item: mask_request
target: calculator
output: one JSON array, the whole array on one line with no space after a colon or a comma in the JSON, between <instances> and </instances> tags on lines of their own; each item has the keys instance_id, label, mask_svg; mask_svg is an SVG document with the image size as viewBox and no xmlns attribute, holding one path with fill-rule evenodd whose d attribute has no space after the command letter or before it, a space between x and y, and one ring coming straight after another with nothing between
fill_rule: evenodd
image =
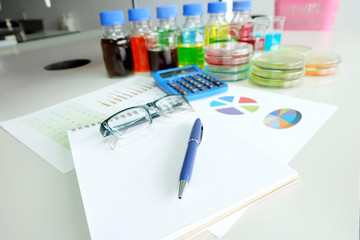
<instances>
[{"instance_id":1,"label":"calculator","mask_svg":"<svg viewBox=\"0 0 360 240\"><path fill-rule=\"evenodd\" d=\"M201 68L196 65L191 65L189 66L179 67L175 68L167 69L154 72L152 74L159 88L163 91L168 94L181 94L185 96L189 101L198 99L214 95L228 90L228 84L204 72Z\"/></svg>"}]
</instances>

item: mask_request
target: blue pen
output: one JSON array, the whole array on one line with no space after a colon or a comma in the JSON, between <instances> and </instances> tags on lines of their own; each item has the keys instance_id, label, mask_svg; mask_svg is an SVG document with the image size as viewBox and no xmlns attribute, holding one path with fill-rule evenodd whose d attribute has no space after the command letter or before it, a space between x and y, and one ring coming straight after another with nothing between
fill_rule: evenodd
<instances>
[{"instance_id":1,"label":"blue pen","mask_svg":"<svg viewBox=\"0 0 360 240\"><path fill-rule=\"evenodd\" d=\"M190 181L191 177L196 154L197 148L200 144L202 138L203 132L203 127L200 119L198 118L197 118L193 126L188 143L188 145L183 164L180 175L179 181L180 181L179 185L179 189L178 196L181 200L183 193L186 184Z\"/></svg>"}]
</instances>

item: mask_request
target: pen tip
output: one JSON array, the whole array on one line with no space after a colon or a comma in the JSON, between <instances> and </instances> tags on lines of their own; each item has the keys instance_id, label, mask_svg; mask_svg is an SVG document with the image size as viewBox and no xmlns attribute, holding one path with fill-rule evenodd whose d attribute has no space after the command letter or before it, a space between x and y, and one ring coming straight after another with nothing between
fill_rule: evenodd
<instances>
[{"instance_id":1,"label":"pen tip","mask_svg":"<svg viewBox=\"0 0 360 240\"><path fill-rule=\"evenodd\" d=\"M183 192L186 184L186 181L184 180L180 180L180 182L178 196L179 199L182 199Z\"/></svg>"}]
</instances>

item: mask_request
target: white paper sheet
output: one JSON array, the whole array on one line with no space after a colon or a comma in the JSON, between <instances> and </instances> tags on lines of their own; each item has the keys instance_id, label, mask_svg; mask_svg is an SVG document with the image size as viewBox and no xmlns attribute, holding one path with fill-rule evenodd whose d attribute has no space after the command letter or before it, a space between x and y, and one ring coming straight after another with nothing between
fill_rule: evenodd
<instances>
[{"instance_id":1,"label":"white paper sheet","mask_svg":"<svg viewBox=\"0 0 360 240\"><path fill-rule=\"evenodd\" d=\"M233 210L252 202L257 198L297 178L297 173L289 167L279 163L228 130L220 126L212 119L200 114L193 113L197 116L188 117L166 125L157 121L153 122L151 134L141 138L132 144L119 146L113 151L99 133L92 128L68 133L82 197L92 239L172 239L197 228L203 226L207 229L206 224L220 218ZM177 198L178 182L180 172L192 126L198 115L202 120L204 127L203 139L198 149L192 177L181 200ZM224 137L232 141L224 142Z\"/></svg>"}]
</instances>

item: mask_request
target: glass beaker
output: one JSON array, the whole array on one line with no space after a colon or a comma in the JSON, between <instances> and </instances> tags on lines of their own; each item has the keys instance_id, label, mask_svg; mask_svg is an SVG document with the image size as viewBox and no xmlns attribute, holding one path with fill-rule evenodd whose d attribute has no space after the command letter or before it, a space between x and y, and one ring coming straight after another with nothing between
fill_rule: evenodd
<instances>
[{"instance_id":1,"label":"glass beaker","mask_svg":"<svg viewBox=\"0 0 360 240\"><path fill-rule=\"evenodd\" d=\"M275 16L273 19L273 25L272 23L273 29L273 36L271 49L277 49L280 47L281 39L284 27L284 25L286 18L282 16Z\"/></svg>"},{"instance_id":2,"label":"glass beaker","mask_svg":"<svg viewBox=\"0 0 360 240\"><path fill-rule=\"evenodd\" d=\"M255 22L257 22L258 28L258 35L263 35L264 37L264 51L270 51L271 49L275 49L279 48L281 42L281 38L285 21L285 17L281 16L262 16L264 17L259 17L255 18Z\"/></svg>"}]
</instances>

